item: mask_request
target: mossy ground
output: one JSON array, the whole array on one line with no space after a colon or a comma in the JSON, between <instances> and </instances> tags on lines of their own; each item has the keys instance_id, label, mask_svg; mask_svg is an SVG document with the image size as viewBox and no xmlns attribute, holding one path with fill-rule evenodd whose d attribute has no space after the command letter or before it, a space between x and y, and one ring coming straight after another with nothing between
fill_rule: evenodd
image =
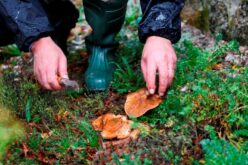
<instances>
[{"instance_id":1,"label":"mossy ground","mask_svg":"<svg viewBox=\"0 0 248 165\"><path fill-rule=\"evenodd\" d=\"M141 133L138 139L112 147L103 148L103 141L97 132L93 131L90 121L98 116L109 112L117 114L124 114L123 107L127 93L145 86L139 66L142 48L137 39L137 17L128 17L124 28L118 36L121 42L118 54L118 66L111 90L101 93L88 93L82 83L80 92L67 91L51 92L40 89L32 74L32 64L29 56L25 54L21 57L1 59L1 63L8 67L1 72L0 91L0 103L20 119L26 130L25 137L9 144L5 155L4 164L104 164L109 163L138 164L217 164L222 160L230 163L247 164L248 141L247 143L248 119L248 87L248 71L245 65L237 65L225 62L226 53L235 53L241 57L245 56L238 51L236 42L220 43L218 37L214 46L206 49L195 46L189 33L183 35L182 39L175 47L178 57L177 69L174 82L168 91L166 97L160 106L139 119L133 119L137 127L141 128ZM69 72L72 78L81 82L84 72L87 65L87 56L84 48L68 55L69 67ZM139 122L147 125L150 129L140 127ZM229 159L223 160L223 153Z\"/></svg>"}]
</instances>

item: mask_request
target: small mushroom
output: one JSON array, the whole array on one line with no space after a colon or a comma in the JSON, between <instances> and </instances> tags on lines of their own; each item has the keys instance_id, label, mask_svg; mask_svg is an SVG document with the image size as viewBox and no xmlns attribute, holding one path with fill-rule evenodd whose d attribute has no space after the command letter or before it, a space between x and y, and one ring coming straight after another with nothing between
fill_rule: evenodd
<instances>
[{"instance_id":1,"label":"small mushroom","mask_svg":"<svg viewBox=\"0 0 248 165\"><path fill-rule=\"evenodd\" d=\"M142 89L141 89L136 92L131 93L127 95L127 98L124 107L124 109L127 115L133 117L139 117L143 115L148 111L155 108L156 107L162 102L162 100L157 94L151 95L148 96L146 93L146 89L144 88Z\"/></svg>"}]
</instances>

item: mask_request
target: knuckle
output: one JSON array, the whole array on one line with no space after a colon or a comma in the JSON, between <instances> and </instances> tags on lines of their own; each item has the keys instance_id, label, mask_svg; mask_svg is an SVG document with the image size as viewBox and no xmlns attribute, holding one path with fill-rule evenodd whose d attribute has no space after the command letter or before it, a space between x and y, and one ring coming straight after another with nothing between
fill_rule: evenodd
<instances>
[{"instance_id":1,"label":"knuckle","mask_svg":"<svg viewBox=\"0 0 248 165\"><path fill-rule=\"evenodd\" d=\"M142 56L142 60L140 60L144 63L146 63L147 59L146 57Z\"/></svg>"},{"instance_id":2,"label":"knuckle","mask_svg":"<svg viewBox=\"0 0 248 165\"><path fill-rule=\"evenodd\" d=\"M164 82L160 82L160 88L164 89L166 87L166 83Z\"/></svg>"},{"instance_id":3,"label":"knuckle","mask_svg":"<svg viewBox=\"0 0 248 165\"><path fill-rule=\"evenodd\" d=\"M167 76L167 73L165 71L163 74L162 72L159 76L159 78L161 82L166 80Z\"/></svg>"},{"instance_id":4,"label":"knuckle","mask_svg":"<svg viewBox=\"0 0 248 165\"><path fill-rule=\"evenodd\" d=\"M163 92L167 89L166 88L164 85L163 87L159 87L159 92Z\"/></svg>"},{"instance_id":5,"label":"knuckle","mask_svg":"<svg viewBox=\"0 0 248 165\"><path fill-rule=\"evenodd\" d=\"M164 93L166 89L165 87L160 87L159 90L160 93Z\"/></svg>"},{"instance_id":6,"label":"knuckle","mask_svg":"<svg viewBox=\"0 0 248 165\"><path fill-rule=\"evenodd\" d=\"M160 77L165 77L166 73L167 74L166 70L164 70L160 71L160 75L159 73Z\"/></svg>"},{"instance_id":7,"label":"knuckle","mask_svg":"<svg viewBox=\"0 0 248 165\"><path fill-rule=\"evenodd\" d=\"M43 89L50 90L51 90L50 86L46 84L42 86L45 88Z\"/></svg>"}]
</instances>

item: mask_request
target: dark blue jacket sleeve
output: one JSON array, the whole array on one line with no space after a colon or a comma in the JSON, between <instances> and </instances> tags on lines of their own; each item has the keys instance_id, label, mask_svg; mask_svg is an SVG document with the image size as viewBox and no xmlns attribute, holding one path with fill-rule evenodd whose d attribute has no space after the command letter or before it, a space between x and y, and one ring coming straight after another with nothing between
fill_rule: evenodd
<instances>
[{"instance_id":1,"label":"dark blue jacket sleeve","mask_svg":"<svg viewBox=\"0 0 248 165\"><path fill-rule=\"evenodd\" d=\"M6 27L7 28L13 33L15 37L14 38L15 42L21 50L28 51L29 47L30 46L32 42L43 36L47 36L53 31L53 27L50 24L47 16L46 13L42 7L39 0L0 0L0 18L4 23Z\"/></svg>"},{"instance_id":2,"label":"dark blue jacket sleeve","mask_svg":"<svg viewBox=\"0 0 248 165\"><path fill-rule=\"evenodd\" d=\"M185 1L186 0L141 0L141 5L143 16L141 21L139 25L139 37L141 42L145 43L148 36L158 36L169 39L172 43L175 43L180 39L181 35L181 26L180 13L184 5Z\"/></svg>"}]
</instances>

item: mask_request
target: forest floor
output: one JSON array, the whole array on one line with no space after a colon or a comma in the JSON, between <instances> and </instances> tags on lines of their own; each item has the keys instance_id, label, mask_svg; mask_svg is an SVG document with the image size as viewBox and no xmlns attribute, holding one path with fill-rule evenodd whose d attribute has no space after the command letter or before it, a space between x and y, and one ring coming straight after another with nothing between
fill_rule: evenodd
<instances>
[{"instance_id":1,"label":"forest floor","mask_svg":"<svg viewBox=\"0 0 248 165\"><path fill-rule=\"evenodd\" d=\"M177 68L174 81L162 103L158 107L139 118L133 118L134 124L141 132L137 140L127 139L114 143L102 139L98 132L94 131L90 123L94 119L103 114L110 113L126 115L123 109L127 93L137 90L145 86L140 69L140 59L143 45L139 43L137 36L137 17L131 17L126 19L124 27L117 37L121 42L118 52L118 64L112 86L108 91L100 93L90 93L83 87L83 74L87 66L88 55L84 47L69 41L68 66L70 77L80 83L80 91L45 91L41 89L34 78L32 68L32 55L20 52L13 46L0 48L1 68L0 95L1 111L8 111L17 118L7 121L0 119L0 126L8 128L12 135L7 142L8 146L2 164L132 164L241 164L248 164L248 158L248 70L248 46L239 46L236 41L227 42L222 40L221 34L212 37L188 25L183 25L183 33L181 41L174 45L178 58ZM20 126L14 126L16 121L18 125L22 125L25 131L20 138L17 133ZM0 159L2 149L0 144ZM1 118L6 118L2 114ZM3 135L0 128L1 137Z\"/></svg>"}]
</instances>

